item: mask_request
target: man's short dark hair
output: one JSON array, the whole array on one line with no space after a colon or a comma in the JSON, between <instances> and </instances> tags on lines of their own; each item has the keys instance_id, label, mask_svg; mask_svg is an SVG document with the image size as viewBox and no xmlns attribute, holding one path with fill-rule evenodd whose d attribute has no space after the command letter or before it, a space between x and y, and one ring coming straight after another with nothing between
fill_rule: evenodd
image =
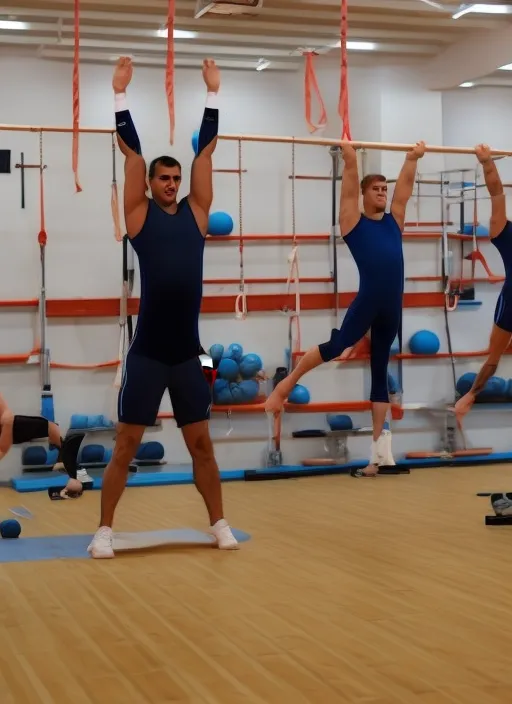
<instances>
[{"instance_id":1,"label":"man's short dark hair","mask_svg":"<svg viewBox=\"0 0 512 704\"><path fill-rule=\"evenodd\" d=\"M374 183L379 182L388 182L385 176L381 174L369 174L363 178L361 182L361 192L364 194L367 189Z\"/></svg>"},{"instance_id":2,"label":"man's short dark hair","mask_svg":"<svg viewBox=\"0 0 512 704\"><path fill-rule=\"evenodd\" d=\"M177 160L172 157L168 156L160 156L152 161L149 168L149 180L154 179L157 165L161 165L168 168L178 167L181 172L181 164Z\"/></svg>"}]
</instances>

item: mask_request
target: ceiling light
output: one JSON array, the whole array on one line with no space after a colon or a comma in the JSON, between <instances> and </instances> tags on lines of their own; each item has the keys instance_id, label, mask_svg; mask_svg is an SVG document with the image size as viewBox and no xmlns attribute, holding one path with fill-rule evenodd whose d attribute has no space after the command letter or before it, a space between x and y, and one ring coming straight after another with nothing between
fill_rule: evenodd
<instances>
[{"instance_id":1,"label":"ceiling light","mask_svg":"<svg viewBox=\"0 0 512 704\"><path fill-rule=\"evenodd\" d=\"M469 13L494 14L512 14L512 6L508 5L494 5L482 3L476 3L463 6L456 13L452 15L452 19L457 19Z\"/></svg>"},{"instance_id":2,"label":"ceiling light","mask_svg":"<svg viewBox=\"0 0 512 704\"><path fill-rule=\"evenodd\" d=\"M500 67L499 66L499 70L512 71L512 64L506 64L508 65L504 65Z\"/></svg>"},{"instance_id":3,"label":"ceiling light","mask_svg":"<svg viewBox=\"0 0 512 704\"><path fill-rule=\"evenodd\" d=\"M460 84L459 87L464 88L470 88L474 86L475 84L472 82L464 82Z\"/></svg>"},{"instance_id":4,"label":"ceiling light","mask_svg":"<svg viewBox=\"0 0 512 704\"><path fill-rule=\"evenodd\" d=\"M260 71L264 70L269 67L270 63L271 62L265 59L261 58L260 58L256 66L256 71Z\"/></svg>"},{"instance_id":5,"label":"ceiling light","mask_svg":"<svg viewBox=\"0 0 512 704\"><path fill-rule=\"evenodd\" d=\"M174 39L193 39L197 37L197 32L193 31L174 29L173 35ZM166 27L164 27L157 30L157 36L163 38L167 38L168 34L168 31Z\"/></svg>"},{"instance_id":6,"label":"ceiling light","mask_svg":"<svg viewBox=\"0 0 512 704\"><path fill-rule=\"evenodd\" d=\"M0 29L11 30L25 30L29 28L29 24L25 22L6 20L0 20Z\"/></svg>"},{"instance_id":7,"label":"ceiling light","mask_svg":"<svg viewBox=\"0 0 512 704\"><path fill-rule=\"evenodd\" d=\"M373 42L355 41L347 41L347 50L371 51L375 50L377 45Z\"/></svg>"}]
</instances>

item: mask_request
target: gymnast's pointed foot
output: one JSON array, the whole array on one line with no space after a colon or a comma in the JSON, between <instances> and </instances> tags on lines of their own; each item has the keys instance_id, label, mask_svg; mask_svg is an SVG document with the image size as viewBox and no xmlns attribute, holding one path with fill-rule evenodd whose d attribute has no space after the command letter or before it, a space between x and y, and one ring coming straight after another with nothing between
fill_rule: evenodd
<instances>
[{"instance_id":1,"label":"gymnast's pointed foot","mask_svg":"<svg viewBox=\"0 0 512 704\"><path fill-rule=\"evenodd\" d=\"M88 551L94 559L110 559L114 558L113 539L112 529L108 527L102 526L98 530L88 548Z\"/></svg>"},{"instance_id":2,"label":"gymnast's pointed foot","mask_svg":"<svg viewBox=\"0 0 512 704\"><path fill-rule=\"evenodd\" d=\"M235 550L240 548L238 542L234 536L229 525L225 519L221 519L214 524L211 528L211 532L214 537L217 547L223 550Z\"/></svg>"}]
</instances>

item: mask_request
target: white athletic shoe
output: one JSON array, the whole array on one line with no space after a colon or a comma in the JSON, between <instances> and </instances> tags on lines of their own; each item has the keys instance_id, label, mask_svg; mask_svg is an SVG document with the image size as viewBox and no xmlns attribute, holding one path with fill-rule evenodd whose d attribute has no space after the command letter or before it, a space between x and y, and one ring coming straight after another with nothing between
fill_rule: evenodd
<instances>
[{"instance_id":1,"label":"white athletic shoe","mask_svg":"<svg viewBox=\"0 0 512 704\"><path fill-rule=\"evenodd\" d=\"M81 481L82 483L86 483L93 482L92 476L88 475L88 474L86 469L82 468L77 470L77 479Z\"/></svg>"},{"instance_id":2,"label":"white athletic shoe","mask_svg":"<svg viewBox=\"0 0 512 704\"><path fill-rule=\"evenodd\" d=\"M216 524L211 527L211 532L215 539L218 549L229 550L234 550L239 549L239 545L231 530L229 525L225 519L221 519Z\"/></svg>"},{"instance_id":3,"label":"white athletic shoe","mask_svg":"<svg viewBox=\"0 0 512 704\"><path fill-rule=\"evenodd\" d=\"M114 558L112 528L102 526L98 529L92 541L88 547L88 551L94 559L110 559Z\"/></svg>"}]
</instances>

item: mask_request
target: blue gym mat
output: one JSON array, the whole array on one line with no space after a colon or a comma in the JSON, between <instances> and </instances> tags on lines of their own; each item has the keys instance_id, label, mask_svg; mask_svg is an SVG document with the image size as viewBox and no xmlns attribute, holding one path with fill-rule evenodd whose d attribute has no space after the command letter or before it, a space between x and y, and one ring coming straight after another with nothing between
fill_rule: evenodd
<instances>
[{"instance_id":1,"label":"blue gym mat","mask_svg":"<svg viewBox=\"0 0 512 704\"><path fill-rule=\"evenodd\" d=\"M193 484L193 474L191 470L179 471L138 472L129 476L126 487L160 486L180 484ZM11 484L12 488L21 493L44 491L52 487L64 488L68 480L67 476L60 473L47 474L43 477L35 477L29 474L13 478ZM244 480L244 470L221 470L220 475L222 481ZM93 477L93 489L101 489L102 483L102 477Z\"/></svg>"},{"instance_id":2,"label":"blue gym mat","mask_svg":"<svg viewBox=\"0 0 512 704\"><path fill-rule=\"evenodd\" d=\"M0 539L0 563L66 559L92 559L88 553L87 548L91 541L93 535L63 535L61 536L51 536L11 539ZM240 543L250 540L251 536L243 531L232 529L233 534ZM187 530L180 529L175 532L183 535ZM118 553L116 559L122 558L122 553Z\"/></svg>"}]
</instances>

